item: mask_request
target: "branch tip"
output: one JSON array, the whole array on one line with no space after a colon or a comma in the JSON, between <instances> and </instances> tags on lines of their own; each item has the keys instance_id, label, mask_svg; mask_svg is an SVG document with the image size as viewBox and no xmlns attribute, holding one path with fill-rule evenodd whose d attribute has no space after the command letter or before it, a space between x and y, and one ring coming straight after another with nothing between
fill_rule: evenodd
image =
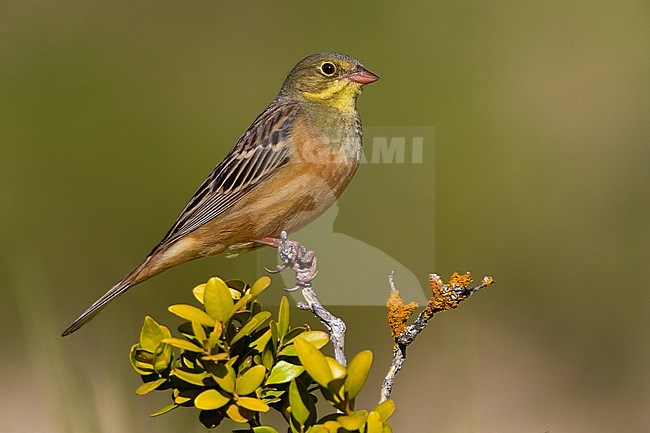
<instances>
[{"instance_id":1,"label":"branch tip","mask_svg":"<svg viewBox=\"0 0 650 433\"><path fill-rule=\"evenodd\" d=\"M392 391L395 377L401 369L406 357L407 348L424 329L432 317L438 312L457 308L460 303L479 290L492 284L495 280L490 276L485 276L478 286L470 287L474 280L470 272L463 274L455 272L451 275L448 283L444 283L441 277L434 273L429 275L429 283L432 291L432 295L423 311L417 317L413 324L407 326L406 323L417 307L417 303L412 302L406 305L400 296L394 282L394 272L390 273L389 278L390 294L386 304L388 311L388 322L394 342L392 363L382 385L380 402L388 400Z\"/></svg>"}]
</instances>

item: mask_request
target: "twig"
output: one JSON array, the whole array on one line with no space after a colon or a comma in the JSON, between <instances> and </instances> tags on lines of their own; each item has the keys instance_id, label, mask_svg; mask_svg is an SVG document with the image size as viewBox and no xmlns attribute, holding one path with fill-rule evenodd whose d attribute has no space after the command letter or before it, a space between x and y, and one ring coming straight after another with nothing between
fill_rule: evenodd
<instances>
[{"instance_id":1,"label":"twig","mask_svg":"<svg viewBox=\"0 0 650 433\"><path fill-rule=\"evenodd\" d=\"M316 294L311 286L302 289L302 294L306 301L296 303L299 309L310 311L327 327L330 333L330 339L333 343L335 358L341 365L346 366L347 364L344 350L346 326L345 322L341 319L335 316L322 306L318 300Z\"/></svg>"},{"instance_id":2,"label":"twig","mask_svg":"<svg viewBox=\"0 0 650 433\"><path fill-rule=\"evenodd\" d=\"M382 384L381 391L380 402L382 402L389 399L393 388L395 376L401 369L406 357L406 346L399 343L399 336L405 333L405 331L398 335L395 339L393 350L393 358L387 374ZM394 271L391 271L388 278L392 298L392 295L399 296L394 283Z\"/></svg>"},{"instance_id":3,"label":"twig","mask_svg":"<svg viewBox=\"0 0 650 433\"><path fill-rule=\"evenodd\" d=\"M343 367L347 365L344 349L346 326L343 320L335 316L322 306L318 299L311 282L317 273L317 259L314 252L308 250L296 241L288 240L286 232L283 231L280 239L270 240L266 239L264 243L277 247L279 256L282 264L277 266L275 270L266 270L272 273L276 273L288 268L292 269L295 273L297 282L295 287L284 290L293 291L300 289L306 302L298 302L297 307L302 310L311 311L323 324L329 331L330 336L334 349L335 358Z\"/></svg>"},{"instance_id":4,"label":"twig","mask_svg":"<svg viewBox=\"0 0 650 433\"><path fill-rule=\"evenodd\" d=\"M471 274L460 275L454 272L449 284L444 284L438 274L430 274L429 278L433 295L424 310L420 312L414 323L407 327L405 324L417 306L414 302L405 306L394 283L394 271L388 277L391 293L387 306L389 310L389 322L394 339L393 358L387 374L382 384L380 402L384 401L389 399L393 388L395 377L401 369L406 358L407 348L425 328L430 320L436 313L455 308L463 301L476 292L494 282L492 277L486 276L479 285L469 288L472 281Z\"/></svg>"}]
</instances>

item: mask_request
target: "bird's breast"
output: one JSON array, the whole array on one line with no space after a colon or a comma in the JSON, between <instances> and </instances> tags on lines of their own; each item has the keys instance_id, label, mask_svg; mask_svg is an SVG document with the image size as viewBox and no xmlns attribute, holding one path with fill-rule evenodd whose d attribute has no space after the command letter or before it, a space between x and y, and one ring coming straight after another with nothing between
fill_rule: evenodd
<instances>
[{"instance_id":1,"label":"bird's breast","mask_svg":"<svg viewBox=\"0 0 650 433\"><path fill-rule=\"evenodd\" d=\"M199 230L197 234L204 242L211 243L213 239L218 239L218 243L227 247L245 243L266 237L278 237L282 229L290 232L300 229L312 221L332 206L347 186L358 168L361 145L360 125L356 121L341 128L319 128L308 124L306 118L301 118L295 124L287 143L289 157L287 163L239 200L234 206L218 218Z\"/></svg>"}]
</instances>

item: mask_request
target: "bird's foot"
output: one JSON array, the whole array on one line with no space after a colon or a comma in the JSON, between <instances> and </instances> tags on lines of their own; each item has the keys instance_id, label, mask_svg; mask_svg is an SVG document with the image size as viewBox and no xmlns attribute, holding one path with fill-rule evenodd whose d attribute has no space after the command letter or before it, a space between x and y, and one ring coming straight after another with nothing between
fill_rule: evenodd
<instances>
[{"instance_id":1,"label":"bird's foot","mask_svg":"<svg viewBox=\"0 0 650 433\"><path fill-rule=\"evenodd\" d=\"M287 233L283 231L280 238L264 238L258 242L277 248L281 263L274 269L270 269L266 268L267 271L274 274L289 268L293 270L295 274L297 283L295 287L285 290L291 292L311 286L311 282L315 277L317 273L317 259L314 252L309 250L296 241L288 240Z\"/></svg>"}]
</instances>

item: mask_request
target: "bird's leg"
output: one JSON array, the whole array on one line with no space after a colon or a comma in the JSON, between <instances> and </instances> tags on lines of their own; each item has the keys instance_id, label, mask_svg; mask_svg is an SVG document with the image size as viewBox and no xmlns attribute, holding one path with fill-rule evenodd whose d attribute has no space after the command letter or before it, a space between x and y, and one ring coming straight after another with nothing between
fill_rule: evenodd
<instances>
[{"instance_id":1,"label":"bird's leg","mask_svg":"<svg viewBox=\"0 0 650 433\"><path fill-rule=\"evenodd\" d=\"M283 231L280 238L263 238L257 242L277 248L280 259L282 263L273 270L267 268L266 270L271 273L278 273L288 268L292 269L296 276L297 283L295 287L284 290L293 291L307 287L311 287L311 282L317 273L317 259L314 252L308 250L298 242L287 239L287 233Z\"/></svg>"},{"instance_id":2,"label":"bird's leg","mask_svg":"<svg viewBox=\"0 0 650 433\"><path fill-rule=\"evenodd\" d=\"M276 248L280 251L280 247L282 239L270 237L266 237L255 241L258 243L270 246ZM277 265L275 269L270 269L266 267L265 268L266 271L272 274L276 274L283 271L289 266L283 262L283 264Z\"/></svg>"}]
</instances>

